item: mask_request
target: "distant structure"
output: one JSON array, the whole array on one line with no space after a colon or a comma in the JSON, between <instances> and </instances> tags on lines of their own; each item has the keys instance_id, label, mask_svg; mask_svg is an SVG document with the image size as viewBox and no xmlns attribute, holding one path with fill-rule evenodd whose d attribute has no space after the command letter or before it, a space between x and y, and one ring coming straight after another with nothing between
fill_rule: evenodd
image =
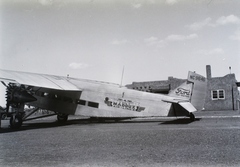
<instances>
[{"instance_id":1,"label":"distant structure","mask_svg":"<svg viewBox=\"0 0 240 167\"><path fill-rule=\"evenodd\" d=\"M235 74L231 73L226 75L222 77L212 77L211 74L211 66L207 64L206 69L206 73L208 82L207 87L207 91L205 99L205 104L204 106L205 110L238 110L239 108L239 101L238 103L239 95L238 86L239 84L235 78Z\"/></svg>"},{"instance_id":2,"label":"distant structure","mask_svg":"<svg viewBox=\"0 0 240 167\"><path fill-rule=\"evenodd\" d=\"M207 90L203 110L215 111L220 110L239 110L239 101L240 97L238 89L239 86L240 88L240 82L237 82L236 77L235 79L235 74L231 73L226 75L222 77L212 77L211 70L211 66L207 64L206 69L206 77L208 81L207 88ZM187 80L185 79L181 79L172 77L168 77L168 80L157 81L139 82L134 82L131 84L125 86L130 89L134 89L139 91L143 91L155 93L159 93L168 94L170 90L174 89Z\"/></svg>"},{"instance_id":3,"label":"distant structure","mask_svg":"<svg viewBox=\"0 0 240 167\"><path fill-rule=\"evenodd\" d=\"M206 77L207 79L211 79L212 78L211 71L211 66L210 65L206 65Z\"/></svg>"},{"instance_id":4,"label":"distant structure","mask_svg":"<svg viewBox=\"0 0 240 167\"><path fill-rule=\"evenodd\" d=\"M174 89L186 81L186 79L181 79L170 77L168 77L168 80L157 81L139 82L133 82L132 84L126 85L127 88L142 91L155 93L168 94L170 90L172 90Z\"/></svg>"}]
</instances>

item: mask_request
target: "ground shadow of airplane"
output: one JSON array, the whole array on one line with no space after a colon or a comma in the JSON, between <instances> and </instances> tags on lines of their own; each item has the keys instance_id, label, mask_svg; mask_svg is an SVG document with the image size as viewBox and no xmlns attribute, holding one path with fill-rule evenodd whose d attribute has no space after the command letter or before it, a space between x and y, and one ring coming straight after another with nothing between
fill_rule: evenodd
<instances>
[{"instance_id":1,"label":"ground shadow of airplane","mask_svg":"<svg viewBox=\"0 0 240 167\"><path fill-rule=\"evenodd\" d=\"M5 133L9 133L23 131L37 129L44 129L58 127L62 127L77 124L81 125L82 124L87 124L86 120L80 119L75 119L73 120L69 120L63 124L64 123L60 123L57 121L48 120L50 121L44 121L38 122L40 121L30 122L24 122L23 126L22 127L17 129L13 129L8 127L2 127L0 130L0 134Z\"/></svg>"},{"instance_id":2,"label":"ground shadow of airplane","mask_svg":"<svg viewBox=\"0 0 240 167\"><path fill-rule=\"evenodd\" d=\"M146 120L121 120L117 122L108 120L104 122L93 121L90 119L77 119L69 120L63 124L62 124L57 121L50 121L32 122L25 122L21 128L19 129L13 129L6 127L0 129L0 132L1 134L6 133L10 133L22 131L37 129L44 129L57 127L61 127L73 125L80 125L78 126L85 125L106 124L114 124L118 123L122 124L137 123L152 123L156 122L159 123L158 125L180 124L189 124L193 122L194 122L187 118L178 118L180 119L176 119L172 120L173 119L167 120L156 119ZM195 121L199 121L201 120L200 118L196 118Z\"/></svg>"},{"instance_id":3,"label":"ground shadow of airplane","mask_svg":"<svg viewBox=\"0 0 240 167\"><path fill-rule=\"evenodd\" d=\"M165 121L161 123L159 123L159 125L170 124L189 124L196 121L200 121L202 119L200 118L195 118L195 120L193 121L189 119L184 118L180 118L180 119L171 120L169 121Z\"/></svg>"}]
</instances>

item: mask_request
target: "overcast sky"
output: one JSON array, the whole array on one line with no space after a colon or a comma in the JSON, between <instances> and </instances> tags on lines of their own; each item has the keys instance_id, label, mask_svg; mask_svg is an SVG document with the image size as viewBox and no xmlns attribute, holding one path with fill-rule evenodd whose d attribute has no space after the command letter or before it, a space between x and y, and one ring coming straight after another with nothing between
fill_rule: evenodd
<instances>
[{"instance_id":1,"label":"overcast sky","mask_svg":"<svg viewBox=\"0 0 240 167\"><path fill-rule=\"evenodd\" d=\"M111 82L120 84L123 65L125 69L123 81L123 85L138 81L164 80L171 76L185 79L189 70L194 71L202 75L206 75L205 65L211 65L213 77L224 76L230 72L229 68L231 65L231 71L236 74L236 78L240 81L240 0L234 0L70 0L66 1L62 0L0 0L0 20L0 68L4 69L66 76L68 74L72 77L83 78Z\"/></svg>"}]
</instances>

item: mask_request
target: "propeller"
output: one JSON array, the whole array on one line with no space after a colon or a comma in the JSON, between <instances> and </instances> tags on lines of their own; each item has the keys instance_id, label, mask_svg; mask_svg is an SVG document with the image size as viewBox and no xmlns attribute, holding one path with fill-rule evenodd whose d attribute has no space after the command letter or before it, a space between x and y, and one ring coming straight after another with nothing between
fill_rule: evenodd
<instances>
[{"instance_id":1,"label":"propeller","mask_svg":"<svg viewBox=\"0 0 240 167\"><path fill-rule=\"evenodd\" d=\"M30 102L38 100L35 97L28 93L32 87L26 88L23 86L17 86L13 84L9 83L6 88L7 89L6 92L6 103L7 101L6 108L7 113L9 110L9 106L12 105L18 105L20 103Z\"/></svg>"}]
</instances>

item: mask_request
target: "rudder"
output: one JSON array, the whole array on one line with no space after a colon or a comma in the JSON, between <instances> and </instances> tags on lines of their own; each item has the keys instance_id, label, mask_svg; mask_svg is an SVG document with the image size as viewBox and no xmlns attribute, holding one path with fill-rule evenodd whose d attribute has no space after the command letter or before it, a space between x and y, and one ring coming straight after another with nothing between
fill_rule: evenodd
<instances>
[{"instance_id":1,"label":"rudder","mask_svg":"<svg viewBox=\"0 0 240 167\"><path fill-rule=\"evenodd\" d=\"M207 87L207 79L204 77L194 72L189 72L188 75L188 81L192 83L193 83L192 95L190 101L194 107L198 110L202 110L204 105L206 93Z\"/></svg>"}]
</instances>

